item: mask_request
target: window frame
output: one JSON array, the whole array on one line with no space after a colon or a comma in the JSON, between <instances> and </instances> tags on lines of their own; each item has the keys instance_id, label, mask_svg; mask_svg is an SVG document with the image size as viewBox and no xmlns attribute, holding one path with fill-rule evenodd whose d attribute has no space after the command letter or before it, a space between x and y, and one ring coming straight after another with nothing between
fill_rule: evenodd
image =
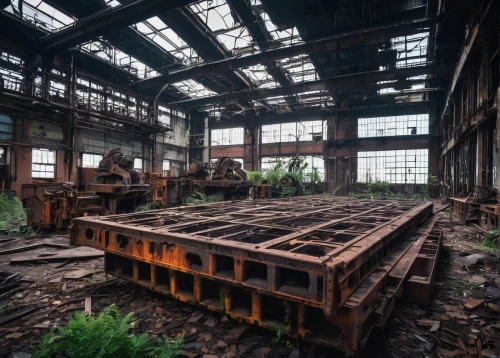
<instances>
[{"instance_id":1,"label":"window frame","mask_svg":"<svg viewBox=\"0 0 500 358\"><path fill-rule=\"evenodd\" d=\"M86 168L97 169L101 160L103 159L103 155L94 153L83 152L85 153L82 153L82 161L81 166L82 168ZM91 156L90 162L95 166L90 165L85 165L86 160L85 159L84 160L85 156ZM95 165L95 157L100 157L100 158L97 163L97 165Z\"/></svg>"},{"instance_id":2,"label":"window frame","mask_svg":"<svg viewBox=\"0 0 500 358\"><path fill-rule=\"evenodd\" d=\"M56 175L57 152L58 151L44 148L32 148L32 154L31 163L32 161L31 177L34 179L55 179ZM53 154L51 159L47 154L45 161L42 153L49 153ZM47 172L47 167L52 168L52 171L48 170ZM52 176L47 176L47 173L52 173ZM38 161L34 161L37 156L39 159ZM39 155L36 154L36 151L39 151ZM45 173L45 175L40 175L41 173ZM40 173L36 176L35 173ZM42 165L43 167L44 170L42 170Z\"/></svg>"}]
</instances>

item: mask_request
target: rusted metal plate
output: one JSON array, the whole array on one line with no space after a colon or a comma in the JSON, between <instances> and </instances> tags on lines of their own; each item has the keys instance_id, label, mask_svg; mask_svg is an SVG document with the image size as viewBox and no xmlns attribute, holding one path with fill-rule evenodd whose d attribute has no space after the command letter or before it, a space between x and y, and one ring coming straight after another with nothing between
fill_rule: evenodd
<instances>
[{"instance_id":1,"label":"rusted metal plate","mask_svg":"<svg viewBox=\"0 0 500 358\"><path fill-rule=\"evenodd\" d=\"M326 196L308 196L283 199L230 202L150 211L132 214L75 219L71 235L72 243L101 249L106 252L106 271L120 277L184 301L227 314L267 328L278 329L289 335L313 340L345 350L358 346L359 337L351 337L348 348L345 338L341 338L338 317L349 298L374 270L389 259L432 211L432 204L413 201L378 201Z\"/></svg>"}]
</instances>

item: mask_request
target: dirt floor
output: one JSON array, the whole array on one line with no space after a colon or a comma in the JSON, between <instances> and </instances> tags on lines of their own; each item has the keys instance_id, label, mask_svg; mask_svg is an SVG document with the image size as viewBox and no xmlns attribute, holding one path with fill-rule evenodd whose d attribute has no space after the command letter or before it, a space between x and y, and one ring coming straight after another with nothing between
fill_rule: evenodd
<instances>
[{"instance_id":1,"label":"dirt floor","mask_svg":"<svg viewBox=\"0 0 500 358\"><path fill-rule=\"evenodd\" d=\"M123 313L136 312L135 332L148 332L152 338L160 336L171 338L184 334L184 356L209 358L256 357L340 357L344 355L304 342L297 342L286 337L278 339L276 333L232 321L225 317L171 299L105 275L103 271L103 257L86 259L81 255L96 254L89 251L53 261L50 256L61 252L64 246L69 244L69 234L56 234L31 240L18 239L0 244L0 302L0 357L29 357L37 346L42 335L55 327L66 325L76 311L92 310L93 315L114 302ZM427 307L398 302L386 329L380 335L375 334L362 355L370 357L500 357L500 260L493 255L478 250L481 234L474 228L458 223L451 229L447 212L440 212L440 220L446 223L444 230L444 245L439 263L434 296L431 304ZM14 249L25 246L52 243L57 245L36 247L29 251L8 253ZM10 262L21 259L29 262L14 264Z\"/></svg>"}]
</instances>

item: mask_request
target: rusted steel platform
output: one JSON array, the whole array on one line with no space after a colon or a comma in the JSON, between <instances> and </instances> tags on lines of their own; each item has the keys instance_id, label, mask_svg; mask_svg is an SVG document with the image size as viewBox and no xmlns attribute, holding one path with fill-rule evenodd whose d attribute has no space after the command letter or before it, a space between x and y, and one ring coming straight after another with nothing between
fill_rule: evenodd
<instances>
[{"instance_id":1,"label":"rusted steel platform","mask_svg":"<svg viewBox=\"0 0 500 358\"><path fill-rule=\"evenodd\" d=\"M411 246L408 241L417 228L432 212L432 204L413 201L376 201L326 196L308 196L283 199L228 202L112 216L79 218L74 220L71 235L72 243L101 249L106 252L105 268L107 272L183 301L198 305L272 329L278 329L289 335L333 346L353 355L358 352L362 338L362 330L355 334L348 333L353 324L361 325L373 316L365 314L353 314L348 301L380 266L385 270L398 264ZM387 281L385 275L379 278L380 283L364 292L366 297L377 296ZM404 268L410 269L412 261Z\"/></svg>"}]
</instances>

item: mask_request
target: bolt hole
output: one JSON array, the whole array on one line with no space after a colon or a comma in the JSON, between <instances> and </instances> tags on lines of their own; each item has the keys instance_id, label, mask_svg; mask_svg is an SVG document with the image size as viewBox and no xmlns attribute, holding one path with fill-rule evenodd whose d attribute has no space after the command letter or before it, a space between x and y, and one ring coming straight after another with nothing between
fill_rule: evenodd
<instances>
[{"instance_id":1,"label":"bolt hole","mask_svg":"<svg viewBox=\"0 0 500 358\"><path fill-rule=\"evenodd\" d=\"M88 228L87 228L85 232L85 234L87 241L92 241L94 238L94 231L92 229Z\"/></svg>"},{"instance_id":2,"label":"bolt hole","mask_svg":"<svg viewBox=\"0 0 500 358\"><path fill-rule=\"evenodd\" d=\"M129 238L125 236L120 234L121 235L117 235L116 240L118 245L121 250L125 249L128 244L129 240Z\"/></svg>"}]
</instances>

